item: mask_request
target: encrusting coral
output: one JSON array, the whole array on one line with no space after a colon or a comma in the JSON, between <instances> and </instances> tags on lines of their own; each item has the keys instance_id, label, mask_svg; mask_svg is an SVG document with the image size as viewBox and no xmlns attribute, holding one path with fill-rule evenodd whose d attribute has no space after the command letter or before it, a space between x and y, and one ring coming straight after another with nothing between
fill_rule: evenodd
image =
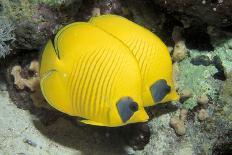
<instances>
[{"instance_id":1,"label":"encrusting coral","mask_svg":"<svg viewBox=\"0 0 232 155\"><path fill-rule=\"evenodd\" d=\"M175 116L170 119L170 124L172 128L173 126L174 131L175 129L176 134L181 135L179 136L185 135L186 131L185 122L187 118L187 116L188 110L186 109L182 109L181 108L179 117Z\"/></svg>"},{"instance_id":2,"label":"encrusting coral","mask_svg":"<svg viewBox=\"0 0 232 155\"><path fill-rule=\"evenodd\" d=\"M12 68L11 73L11 74L14 78L14 83L17 89L24 90L22 89L28 88L32 92L30 96L32 100L34 105L37 107L42 107L50 109L52 109L47 103L44 98L41 91L40 86L40 80L38 72L39 72L39 62L35 60L34 60L30 62L29 70L33 72L33 76L27 79L22 77L21 73L22 71L22 70L21 66L17 65Z\"/></svg>"},{"instance_id":3,"label":"encrusting coral","mask_svg":"<svg viewBox=\"0 0 232 155\"><path fill-rule=\"evenodd\" d=\"M172 38L175 44L173 52L172 58L174 62L178 62L184 59L187 55L187 48L185 44L185 42L183 38L181 33L182 29L179 27L174 27L173 30L172 34Z\"/></svg>"},{"instance_id":4,"label":"encrusting coral","mask_svg":"<svg viewBox=\"0 0 232 155\"><path fill-rule=\"evenodd\" d=\"M198 113L198 117L199 121L203 121L207 119L209 117L208 113L205 109L201 109Z\"/></svg>"},{"instance_id":5,"label":"encrusting coral","mask_svg":"<svg viewBox=\"0 0 232 155\"><path fill-rule=\"evenodd\" d=\"M12 69L11 74L14 78L14 83L18 89L24 89L25 87L29 88L32 92L33 91L35 90L35 86L38 85L39 81L39 77L33 77L30 79L25 79L20 75L22 74L20 74L22 70L21 66L14 66Z\"/></svg>"}]
</instances>

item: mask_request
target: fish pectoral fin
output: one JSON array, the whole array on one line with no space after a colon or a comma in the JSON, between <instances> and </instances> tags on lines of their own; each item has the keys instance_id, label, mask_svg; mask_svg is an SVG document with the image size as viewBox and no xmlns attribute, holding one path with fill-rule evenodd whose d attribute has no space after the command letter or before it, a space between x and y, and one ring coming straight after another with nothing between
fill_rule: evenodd
<instances>
[{"instance_id":1,"label":"fish pectoral fin","mask_svg":"<svg viewBox=\"0 0 232 155\"><path fill-rule=\"evenodd\" d=\"M91 125L100 126L107 126L102 123L98 122L97 122L90 120L81 120L80 122Z\"/></svg>"}]
</instances>

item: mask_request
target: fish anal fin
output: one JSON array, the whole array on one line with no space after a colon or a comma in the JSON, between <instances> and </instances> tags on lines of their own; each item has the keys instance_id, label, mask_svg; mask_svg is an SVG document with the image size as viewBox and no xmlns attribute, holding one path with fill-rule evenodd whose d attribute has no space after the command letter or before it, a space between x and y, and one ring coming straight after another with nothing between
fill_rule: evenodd
<instances>
[{"instance_id":1,"label":"fish anal fin","mask_svg":"<svg viewBox=\"0 0 232 155\"><path fill-rule=\"evenodd\" d=\"M80 122L91 125L100 126L107 126L99 122L97 122L90 120L81 120Z\"/></svg>"}]
</instances>

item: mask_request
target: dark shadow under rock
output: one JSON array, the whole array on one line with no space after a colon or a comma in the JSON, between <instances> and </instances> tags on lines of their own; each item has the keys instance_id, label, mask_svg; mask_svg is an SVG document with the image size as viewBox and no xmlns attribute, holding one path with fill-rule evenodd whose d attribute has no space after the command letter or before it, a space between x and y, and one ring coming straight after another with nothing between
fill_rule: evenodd
<instances>
[{"instance_id":1,"label":"dark shadow under rock","mask_svg":"<svg viewBox=\"0 0 232 155\"><path fill-rule=\"evenodd\" d=\"M150 119L152 119L153 117L157 118L155 117L160 117L162 115L176 111L179 109L179 104L175 105L170 103L170 102L166 103L161 103L156 105L152 107L148 107L147 110L148 111L150 115Z\"/></svg>"},{"instance_id":2,"label":"dark shadow under rock","mask_svg":"<svg viewBox=\"0 0 232 155\"><path fill-rule=\"evenodd\" d=\"M219 136L217 141L215 143L213 147L213 155L225 155L229 154L227 155L231 154L232 150L232 130L228 131L227 133L223 133L225 134Z\"/></svg>"},{"instance_id":3,"label":"dark shadow under rock","mask_svg":"<svg viewBox=\"0 0 232 155\"><path fill-rule=\"evenodd\" d=\"M191 49L197 49L203 51L210 51L214 50L213 46L211 45L210 38L209 34L207 33L207 29L206 25L200 25L202 26L197 25L199 26L195 26L184 29L184 31L183 35L186 41L186 46Z\"/></svg>"},{"instance_id":4,"label":"dark shadow under rock","mask_svg":"<svg viewBox=\"0 0 232 155\"><path fill-rule=\"evenodd\" d=\"M187 15L191 25L196 24L200 24L205 23L210 25L219 26L217 27L227 26L232 24L232 13L231 9L232 5L232 1L230 0L225 0L221 1L217 0L203 0L205 1L199 0L168 0L170 1L164 0L153 0L154 4L158 5L159 7L165 9L167 13L168 12L172 14L176 14L179 13L179 15L175 17L180 20L184 20L184 19Z\"/></svg>"}]
</instances>

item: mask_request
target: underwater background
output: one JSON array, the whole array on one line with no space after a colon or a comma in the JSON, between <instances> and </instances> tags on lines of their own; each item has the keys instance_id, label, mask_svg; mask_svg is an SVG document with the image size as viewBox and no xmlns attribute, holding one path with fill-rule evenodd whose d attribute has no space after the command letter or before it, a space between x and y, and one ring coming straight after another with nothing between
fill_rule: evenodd
<instances>
[{"instance_id":1,"label":"underwater background","mask_svg":"<svg viewBox=\"0 0 232 155\"><path fill-rule=\"evenodd\" d=\"M133 154L181 154L185 155L206 154L230 154L232 150L232 0L226 0L95 0L0 0L0 133L0 154ZM75 21L87 21L92 17L105 14L115 14L123 16L148 29L161 38L168 47L173 61L173 76L176 88L181 97L179 102L171 102L147 108L150 118L149 122L128 125L116 128L111 128L83 125L74 117L68 116L53 109L48 105L43 97L39 86L38 63L42 50L47 40L55 35L60 28Z\"/></svg>"}]
</instances>

